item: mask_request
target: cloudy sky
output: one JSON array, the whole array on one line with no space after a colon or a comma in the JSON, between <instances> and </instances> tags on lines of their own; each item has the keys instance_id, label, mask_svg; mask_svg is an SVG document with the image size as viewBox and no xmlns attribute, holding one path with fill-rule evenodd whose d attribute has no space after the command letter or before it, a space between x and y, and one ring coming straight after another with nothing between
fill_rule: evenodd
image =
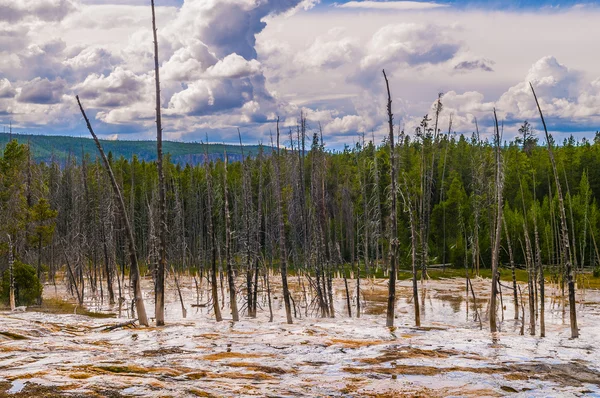
<instances>
[{"instance_id":1,"label":"cloudy sky","mask_svg":"<svg viewBox=\"0 0 600 398\"><path fill-rule=\"evenodd\" d=\"M600 125L600 72L597 39L600 35L600 8L592 3L551 0L531 1L499 0L419 2L415 1L245 0L156 0L159 36L164 134L170 140L201 141L208 135L210 142L236 142L238 126L246 142L268 141L278 115L285 126L294 126L302 109L308 116L310 129L322 125L328 145L334 148L356 142L361 133L381 139L385 130L385 94L381 69L385 69L390 77L396 121L410 134L430 110L439 92L443 94L442 129L447 129L449 115L454 115L453 131L471 134L476 119L484 132L489 131L494 106L505 123L505 138L511 138L525 119L537 124L536 108L526 83L531 81L536 87L551 130L559 142L571 133L579 138L592 136ZM149 0L0 0L0 125L13 124L14 130L29 133L87 135L73 97L78 94L93 120L97 133L105 138L148 139L155 137L152 36Z\"/></svg>"}]
</instances>

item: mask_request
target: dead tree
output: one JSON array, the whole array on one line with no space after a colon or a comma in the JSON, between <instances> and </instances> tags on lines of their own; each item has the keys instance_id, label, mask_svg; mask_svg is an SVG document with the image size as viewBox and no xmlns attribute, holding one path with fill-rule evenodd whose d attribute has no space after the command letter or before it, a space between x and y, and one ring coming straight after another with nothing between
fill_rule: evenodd
<instances>
[{"instance_id":1,"label":"dead tree","mask_svg":"<svg viewBox=\"0 0 600 398\"><path fill-rule=\"evenodd\" d=\"M530 85L540 116L544 129L548 150L556 185L556 193L558 197L561 228L562 261L566 269L568 288L571 337L575 338L579 337L579 332L577 322L575 289L571 264L571 258L569 237L565 207L559 176L554 155L551 141L547 129L544 117L532 83Z\"/></svg>"},{"instance_id":2,"label":"dead tree","mask_svg":"<svg viewBox=\"0 0 600 398\"><path fill-rule=\"evenodd\" d=\"M538 228L537 223L537 219L536 203L534 198L534 210L533 214L534 230L535 259L535 263L538 270L539 285L540 305L540 312L539 316L540 324L540 337L545 337L545 286L543 265L542 262ZM534 190L535 193L535 187Z\"/></svg>"},{"instance_id":3,"label":"dead tree","mask_svg":"<svg viewBox=\"0 0 600 398\"><path fill-rule=\"evenodd\" d=\"M420 312L418 294L418 280L417 273L418 275L417 258L417 238L416 221L414 216L415 210L413 206L413 203L410 197L406 175L404 175L404 190L400 189L400 194L403 200L405 209L409 214L409 221L411 233L411 253L412 275L413 298L415 317L415 327L421 327L420 318ZM467 307L468 305L468 296L467 298Z\"/></svg>"},{"instance_id":4,"label":"dead tree","mask_svg":"<svg viewBox=\"0 0 600 398\"><path fill-rule=\"evenodd\" d=\"M225 241L226 263L228 278L228 282L230 301L230 307L233 321L235 322L239 321L239 314L237 306L237 299L235 282L234 273L232 265L231 244L231 221L229 209L227 178L227 165L228 161L227 156L225 152L224 161L224 207L225 229Z\"/></svg>"},{"instance_id":5,"label":"dead tree","mask_svg":"<svg viewBox=\"0 0 600 398\"><path fill-rule=\"evenodd\" d=\"M505 218L504 216L502 220L504 227L507 243L507 247L509 255L509 259L511 267L512 275L513 288L514 314L514 319L518 321L519 306L518 302L517 287L516 275L514 257L512 245L509 232Z\"/></svg>"},{"instance_id":6,"label":"dead tree","mask_svg":"<svg viewBox=\"0 0 600 398\"><path fill-rule=\"evenodd\" d=\"M280 265L284 302L286 313L287 323L292 324L293 322L291 310L290 295L287 277L287 253L286 246L285 229L283 215L283 209L281 193L281 173L279 163L280 159L279 136L280 138L279 123L279 119L278 117L276 126L277 130L277 156L272 158L275 171L274 180L274 189L275 203L277 207L277 215L280 253Z\"/></svg>"},{"instance_id":7,"label":"dead tree","mask_svg":"<svg viewBox=\"0 0 600 398\"><path fill-rule=\"evenodd\" d=\"M7 234L8 238L8 257L9 279L9 299L10 307L11 311L15 311L16 306L15 301L14 275L14 262L13 245L11 236Z\"/></svg>"},{"instance_id":8,"label":"dead tree","mask_svg":"<svg viewBox=\"0 0 600 398\"><path fill-rule=\"evenodd\" d=\"M501 146L501 139L496 112L494 108L495 129L496 163L496 201L497 205L496 214L496 227L494 245L492 253L492 284L490 310L490 329L492 333L497 332L496 315L496 303L499 279L499 259L502 224L503 200L503 172Z\"/></svg>"},{"instance_id":9,"label":"dead tree","mask_svg":"<svg viewBox=\"0 0 600 398\"><path fill-rule=\"evenodd\" d=\"M164 299L166 260L166 232L167 234L165 179L163 165L162 134L161 103L160 98L160 86L157 33L155 13L154 0L151 0L154 47L155 82L156 94L156 116L157 138L157 164L159 183L159 247L160 255L156 277L155 290L155 311L156 325L160 326L164 325Z\"/></svg>"},{"instance_id":10,"label":"dead tree","mask_svg":"<svg viewBox=\"0 0 600 398\"><path fill-rule=\"evenodd\" d=\"M257 313L258 291L258 285L260 269L260 261L264 260L262 248L262 241L263 235L261 226L263 219L263 158L263 148L261 144L259 150L258 159L259 177L258 190L257 207L256 226L255 230L254 251L255 256L254 261L254 284L252 306L252 314L255 318Z\"/></svg>"},{"instance_id":11,"label":"dead tree","mask_svg":"<svg viewBox=\"0 0 600 398\"><path fill-rule=\"evenodd\" d=\"M238 135L240 143L240 148L242 156L242 178L243 212L245 236L245 240L244 243L246 251L246 295L248 316L255 318L256 316L254 301L253 284L253 258L251 238L252 238L252 229L250 223L250 214L252 211L251 187L249 186L251 183L248 169L244 152L240 130L238 128Z\"/></svg>"},{"instance_id":12,"label":"dead tree","mask_svg":"<svg viewBox=\"0 0 600 398\"><path fill-rule=\"evenodd\" d=\"M215 320L218 322L222 321L222 317L219 305L217 274L217 249L216 236L213 219L212 200L213 202L212 181L208 159L208 154L206 151L205 156L205 168L207 183L207 202L206 206L207 228L211 243L211 295L213 303L213 309L215 316Z\"/></svg>"},{"instance_id":13,"label":"dead tree","mask_svg":"<svg viewBox=\"0 0 600 398\"><path fill-rule=\"evenodd\" d=\"M99 141L83 108L78 96L76 96L77 101L81 112L85 120L87 127L95 142L111 181L114 193L117 198L117 203L119 207L122 223L125 227L128 240L128 244L131 266L131 278L134 289L134 299L139 321L141 325L147 326L149 325L144 305L139 269L135 244L135 239L128 216L124 200L109 162Z\"/></svg>"},{"instance_id":14,"label":"dead tree","mask_svg":"<svg viewBox=\"0 0 600 398\"><path fill-rule=\"evenodd\" d=\"M390 327L394 327L394 317L396 298L396 286L397 260L398 234L397 215L396 192L396 172L395 155L393 125L392 102L388 79L383 69L383 73L386 85L388 97L387 107L389 131L391 174L391 217L390 240L391 244L390 263L390 270L388 292L387 315L386 322L386 326Z\"/></svg>"}]
</instances>

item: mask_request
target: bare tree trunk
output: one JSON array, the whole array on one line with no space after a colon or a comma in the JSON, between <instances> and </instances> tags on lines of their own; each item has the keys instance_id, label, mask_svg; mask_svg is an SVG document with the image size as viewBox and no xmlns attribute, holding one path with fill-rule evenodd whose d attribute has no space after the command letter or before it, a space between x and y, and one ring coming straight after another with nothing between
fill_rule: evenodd
<instances>
[{"instance_id":1,"label":"bare tree trunk","mask_svg":"<svg viewBox=\"0 0 600 398\"><path fill-rule=\"evenodd\" d=\"M499 270L498 272L502 224L503 200L503 173L501 147L501 138L495 109L494 108L495 128L496 132L495 136L496 146L496 187L497 205L496 226L494 246L492 253L492 284L490 310L490 329L492 333L497 332L496 313L496 305L498 286Z\"/></svg>"},{"instance_id":2,"label":"bare tree trunk","mask_svg":"<svg viewBox=\"0 0 600 398\"><path fill-rule=\"evenodd\" d=\"M182 312L182 317L185 319L187 316L187 310L186 310L181 290L178 278L176 274L176 272L173 266L171 264L171 271L173 275L177 290L181 306Z\"/></svg>"},{"instance_id":3,"label":"bare tree trunk","mask_svg":"<svg viewBox=\"0 0 600 398\"><path fill-rule=\"evenodd\" d=\"M227 156L225 153L224 166L224 206L225 228L225 242L227 274L228 274L228 282L230 301L230 307L233 321L235 322L239 321L239 314L237 306L237 299L235 282L231 256L231 223L229 209L227 181L227 165L228 161Z\"/></svg>"},{"instance_id":4,"label":"bare tree trunk","mask_svg":"<svg viewBox=\"0 0 600 398\"><path fill-rule=\"evenodd\" d=\"M544 273L543 266L541 258L541 253L539 240L539 236L536 217L537 217L535 210L534 211L534 233L535 255L535 259L536 265L538 269L539 285L540 305L540 337L545 337L545 292Z\"/></svg>"},{"instance_id":5,"label":"bare tree trunk","mask_svg":"<svg viewBox=\"0 0 600 398\"><path fill-rule=\"evenodd\" d=\"M9 299L10 307L11 311L15 311L16 306L15 301L14 275L14 262L13 245L11 236L7 234L8 238L9 248L8 255L9 279Z\"/></svg>"},{"instance_id":6,"label":"bare tree trunk","mask_svg":"<svg viewBox=\"0 0 600 398\"><path fill-rule=\"evenodd\" d=\"M213 305L213 309L215 316L215 320L218 322L222 321L222 317L219 305L217 273L217 255L216 234L214 229L212 203L213 198L212 187L212 178L210 173L210 169L208 161L208 155L206 152L205 167L207 182L207 205L206 210L208 235L209 234L211 241L211 290Z\"/></svg>"},{"instance_id":7,"label":"bare tree trunk","mask_svg":"<svg viewBox=\"0 0 600 398\"><path fill-rule=\"evenodd\" d=\"M105 268L107 286L109 294L109 305L115 305L114 293L112 283L112 277L111 273L109 256L108 251L108 247L106 239L105 229L103 219L99 222L101 223L100 232L103 245L103 249Z\"/></svg>"},{"instance_id":8,"label":"bare tree trunk","mask_svg":"<svg viewBox=\"0 0 600 398\"><path fill-rule=\"evenodd\" d=\"M160 256L156 278L155 289L155 311L156 325L160 326L164 325L164 313L165 307L164 297L166 261L166 230L167 226L166 221L166 204L165 181L163 166L162 135L161 103L160 96L160 84L157 35L154 0L151 0L153 33L154 41L155 80L156 92L156 115L157 137L157 163L159 183L159 243Z\"/></svg>"},{"instance_id":9,"label":"bare tree trunk","mask_svg":"<svg viewBox=\"0 0 600 398\"><path fill-rule=\"evenodd\" d=\"M518 301L517 286L514 257L513 252L512 245L507 225L505 218L503 217L502 221L503 221L504 228L507 241L508 250L510 263L512 272L513 291L514 311L515 311L514 318L516 320L518 320L519 306Z\"/></svg>"},{"instance_id":10,"label":"bare tree trunk","mask_svg":"<svg viewBox=\"0 0 600 398\"><path fill-rule=\"evenodd\" d=\"M534 90L533 85L530 84L543 125L545 133L549 155L551 162L559 201L561 225L561 232L563 252L563 262L566 268L569 297L569 310L570 316L571 338L579 338L579 331L577 323L575 289L571 264L570 244L563 196L556 164L553 152L552 145L547 129L541 108Z\"/></svg>"},{"instance_id":11,"label":"bare tree trunk","mask_svg":"<svg viewBox=\"0 0 600 398\"><path fill-rule=\"evenodd\" d=\"M279 117L277 120L277 156L272 159L275 169L274 184L276 207L277 205L277 214L279 234L280 261L280 265L284 302L286 313L287 323L292 324L293 322L291 310L290 295L287 277L287 256L285 232L281 193L281 175L279 163L280 159L279 138L280 134L279 127Z\"/></svg>"},{"instance_id":12,"label":"bare tree trunk","mask_svg":"<svg viewBox=\"0 0 600 398\"><path fill-rule=\"evenodd\" d=\"M76 97L81 112L86 122L87 127L95 142L110 178L114 193L118 200L119 209L121 213L122 221L126 229L131 265L131 277L134 290L134 297L140 325L149 326L144 304L138 263L135 245L135 238L128 218L124 200L109 162L99 141L93 130L89 120L85 113L78 96Z\"/></svg>"},{"instance_id":13,"label":"bare tree trunk","mask_svg":"<svg viewBox=\"0 0 600 398\"><path fill-rule=\"evenodd\" d=\"M255 255L254 261L255 265L254 270L254 283L253 298L252 302L253 306L252 313L255 318L257 314L258 289L258 285L260 269L260 260L264 258L262 252L262 230L261 226L263 219L262 213L263 199L263 166L262 161L263 149L261 144L259 151L258 159L259 175L258 196L257 201L257 215L256 220L257 220L255 244L254 257Z\"/></svg>"},{"instance_id":14,"label":"bare tree trunk","mask_svg":"<svg viewBox=\"0 0 600 398\"><path fill-rule=\"evenodd\" d=\"M397 260L398 232L397 219L396 196L396 172L395 155L393 125L392 102L388 79L384 70L383 72L386 85L388 97L387 110L388 115L389 135L390 146L391 168L391 234L390 239L391 243L390 266L390 270L388 292L388 300L387 309L386 326L390 327L394 327L394 316L396 300L396 286Z\"/></svg>"},{"instance_id":15,"label":"bare tree trunk","mask_svg":"<svg viewBox=\"0 0 600 398\"><path fill-rule=\"evenodd\" d=\"M415 326L419 327L421 326L420 317L420 313L418 293L418 279L417 275L418 271L417 262L417 240L416 221L415 219L411 201L407 200L407 205L409 212L409 220L411 232L411 251L412 273L413 297L415 317Z\"/></svg>"}]
</instances>

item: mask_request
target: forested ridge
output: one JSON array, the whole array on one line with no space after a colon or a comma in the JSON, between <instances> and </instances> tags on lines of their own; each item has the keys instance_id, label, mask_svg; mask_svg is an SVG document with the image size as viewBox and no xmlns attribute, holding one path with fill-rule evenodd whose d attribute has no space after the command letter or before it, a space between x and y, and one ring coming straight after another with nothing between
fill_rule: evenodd
<instances>
[{"instance_id":1,"label":"forested ridge","mask_svg":"<svg viewBox=\"0 0 600 398\"><path fill-rule=\"evenodd\" d=\"M26 134L11 132L12 128L10 127L0 134L0 147L4 148L10 140L15 139L22 143L26 143L30 146L31 158L37 162L43 162L50 163L54 161L62 165L71 159L77 159L80 163L83 155L89 155L94 159L97 155L97 150L92 139L88 137L87 131L82 137ZM172 162L184 165L188 163L194 165L201 163L206 159L205 153L208 153L208 158L212 160L222 158L226 150L231 160L241 160L241 152L239 146L214 143L180 142L172 141L164 141L165 152L169 155ZM115 158L123 157L130 160L136 155L139 160L156 161L156 141L130 140L112 140L102 139L101 143L107 152L111 152ZM256 155L258 151L258 145L248 145L245 149L247 155Z\"/></svg>"}]
</instances>

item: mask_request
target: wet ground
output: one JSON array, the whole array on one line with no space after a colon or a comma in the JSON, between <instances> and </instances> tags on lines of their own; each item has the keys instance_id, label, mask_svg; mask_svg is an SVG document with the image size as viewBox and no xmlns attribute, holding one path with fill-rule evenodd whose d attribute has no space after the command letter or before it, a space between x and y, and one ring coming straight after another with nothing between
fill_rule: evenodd
<instances>
[{"instance_id":1,"label":"wet ground","mask_svg":"<svg viewBox=\"0 0 600 398\"><path fill-rule=\"evenodd\" d=\"M475 318L472 298L466 299L464 279L429 281L419 288L422 328L415 328L410 281L398 282L396 328L385 328L386 280L362 280L362 317L356 318L355 299L352 303L353 318L348 317L342 280L336 280L336 318L317 318L304 308L303 294L297 283L293 284L295 301L299 306L293 326L286 324L280 296L274 292L274 322L269 323L267 304L263 299L257 320L243 317L239 323L231 322L227 304L223 309L224 321L216 323L208 307L191 307L197 303L205 304L208 296L205 290L199 298L192 278L182 277L182 289L188 314L184 320L174 285L168 289L167 326L143 328L129 326L109 331L105 327L128 321L124 310L121 318L103 319L73 314L53 314L36 312L0 313L0 397L43 396L147 396L156 397L267 396L288 397L311 396L375 397L502 396L600 396L600 370L597 345L600 340L600 293L593 289L579 295L578 313L581 339L570 340L569 314L554 288L548 287L546 307L546 338L530 336L527 322L524 336L519 335L522 321L515 319L511 295L504 292L504 320L499 333L492 335L486 318L489 294L489 279L474 280L478 311L482 316L483 331ZM93 311L117 311L91 299L86 307ZM149 316L154 312L149 283L145 280L146 304ZM66 297L61 288L46 287L46 297ZM274 290L279 286L273 278Z\"/></svg>"}]
</instances>

